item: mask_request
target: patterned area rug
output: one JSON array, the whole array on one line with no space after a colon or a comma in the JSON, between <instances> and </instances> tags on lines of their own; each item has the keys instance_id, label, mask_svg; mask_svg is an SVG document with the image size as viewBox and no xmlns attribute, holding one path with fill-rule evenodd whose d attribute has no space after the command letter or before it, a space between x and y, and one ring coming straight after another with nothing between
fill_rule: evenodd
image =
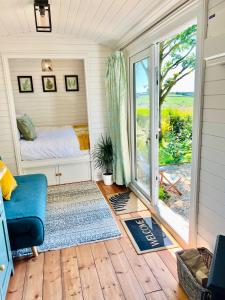
<instances>
[{"instance_id":1,"label":"patterned area rug","mask_svg":"<svg viewBox=\"0 0 225 300\"><path fill-rule=\"evenodd\" d=\"M142 203L142 202L133 192L129 191L127 192L119 193L112 195L110 195L109 200L116 215L118 215L147 210L146 206Z\"/></svg>"},{"instance_id":2,"label":"patterned area rug","mask_svg":"<svg viewBox=\"0 0 225 300\"><path fill-rule=\"evenodd\" d=\"M76 245L111 239L119 237L121 234L113 217L110 208L97 186L94 182L85 182L81 183L76 183L51 187L48 188L48 193L46 217L45 228L45 239L43 244L38 249L39 252L44 252L49 250L60 249ZM31 248L13 251L13 256L22 256L31 254Z\"/></svg>"}]
</instances>

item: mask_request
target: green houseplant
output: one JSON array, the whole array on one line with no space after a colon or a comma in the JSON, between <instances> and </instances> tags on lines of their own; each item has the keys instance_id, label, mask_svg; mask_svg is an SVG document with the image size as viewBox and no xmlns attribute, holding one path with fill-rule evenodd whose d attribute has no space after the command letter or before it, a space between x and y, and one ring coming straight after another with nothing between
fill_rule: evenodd
<instances>
[{"instance_id":1,"label":"green houseplant","mask_svg":"<svg viewBox=\"0 0 225 300\"><path fill-rule=\"evenodd\" d=\"M113 152L112 141L110 137L106 135L105 137L101 136L101 138L98 143L97 142L92 153L92 157L95 164L95 168L98 168L103 170L102 176L105 185L112 185L113 183L112 162L113 164Z\"/></svg>"}]
</instances>

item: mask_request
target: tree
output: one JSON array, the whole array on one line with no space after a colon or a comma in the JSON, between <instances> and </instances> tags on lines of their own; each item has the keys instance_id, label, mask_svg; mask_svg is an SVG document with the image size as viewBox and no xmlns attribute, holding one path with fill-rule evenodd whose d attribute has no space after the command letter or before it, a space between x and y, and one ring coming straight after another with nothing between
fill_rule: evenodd
<instances>
[{"instance_id":1,"label":"tree","mask_svg":"<svg viewBox=\"0 0 225 300\"><path fill-rule=\"evenodd\" d=\"M159 118L160 138L162 137L161 126L161 108L167 96L176 83L192 72L195 68L196 55L194 50L196 46L196 35L197 25L194 24L175 36L160 43L160 63L159 86Z\"/></svg>"}]
</instances>

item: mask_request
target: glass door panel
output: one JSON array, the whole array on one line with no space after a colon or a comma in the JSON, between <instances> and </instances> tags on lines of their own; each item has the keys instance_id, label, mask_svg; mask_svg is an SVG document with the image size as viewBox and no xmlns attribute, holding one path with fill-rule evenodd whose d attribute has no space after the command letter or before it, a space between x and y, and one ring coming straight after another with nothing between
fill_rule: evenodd
<instances>
[{"instance_id":1,"label":"glass door panel","mask_svg":"<svg viewBox=\"0 0 225 300\"><path fill-rule=\"evenodd\" d=\"M133 153L132 157L133 163L133 180L135 184L142 193L150 199L151 193L151 105L150 70L150 60L151 62L149 51L140 54L132 60L133 82L132 88L133 100L133 109L132 113L133 125L133 129L132 133L133 137Z\"/></svg>"},{"instance_id":2,"label":"glass door panel","mask_svg":"<svg viewBox=\"0 0 225 300\"><path fill-rule=\"evenodd\" d=\"M191 203L191 179L192 157L192 139L193 111L194 103L195 81L196 47L196 32L197 28L196 24L193 24L175 35L170 37L159 44L160 54L160 67L159 72L160 76L159 97L159 174L159 194L157 204L161 217L186 241L188 241L189 221L189 214Z\"/></svg>"}]
</instances>

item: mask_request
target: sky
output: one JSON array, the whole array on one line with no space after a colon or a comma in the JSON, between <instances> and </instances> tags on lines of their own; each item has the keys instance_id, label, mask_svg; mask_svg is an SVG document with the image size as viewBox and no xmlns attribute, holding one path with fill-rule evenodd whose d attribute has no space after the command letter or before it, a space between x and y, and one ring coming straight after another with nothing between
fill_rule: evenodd
<instances>
[{"instance_id":1,"label":"sky","mask_svg":"<svg viewBox=\"0 0 225 300\"><path fill-rule=\"evenodd\" d=\"M135 70L136 74L136 92L138 93L142 93L147 91L148 85L148 79L146 75L146 73L144 69L140 63L136 63L135 66L136 66ZM194 92L194 85L195 73L193 70L193 72L185 77L176 84L171 90L171 92ZM148 63L146 58L144 61L145 66L147 66Z\"/></svg>"},{"instance_id":2,"label":"sky","mask_svg":"<svg viewBox=\"0 0 225 300\"><path fill-rule=\"evenodd\" d=\"M193 70L193 72L185 77L176 84L171 90L171 92L194 92L194 85L195 77L195 73Z\"/></svg>"}]
</instances>

